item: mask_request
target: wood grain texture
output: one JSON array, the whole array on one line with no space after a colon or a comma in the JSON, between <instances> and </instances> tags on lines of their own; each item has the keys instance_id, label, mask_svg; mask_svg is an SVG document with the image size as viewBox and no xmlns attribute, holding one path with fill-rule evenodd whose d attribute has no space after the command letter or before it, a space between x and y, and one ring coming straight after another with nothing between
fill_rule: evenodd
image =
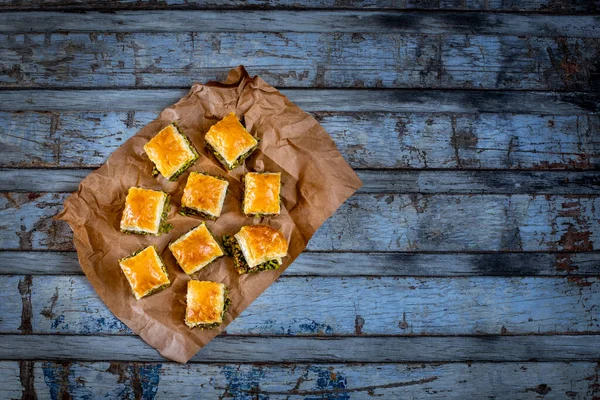
<instances>
[{"instance_id":1,"label":"wood grain texture","mask_svg":"<svg viewBox=\"0 0 600 400\"><path fill-rule=\"evenodd\" d=\"M472 254L450 253L356 253L304 252L294 261L293 266L285 271L284 276L333 276L340 277L363 276L371 277L378 276L446 277L485 276L600 276L600 252L570 253L489 253ZM75 252L63 252L4 251L0 253L0 275L83 275Z\"/></svg>"},{"instance_id":2,"label":"wood grain texture","mask_svg":"<svg viewBox=\"0 0 600 400\"><path fill-rule=\"evenodd\" d=\"M292 9L296 10L307 9L397 9L440 10L474 10L547 13L565 14L578 13L596 13L600 11L600 3L596 0L421 0L343 0L235 0L224 2L213 0L167 0L144 2L133 0L8 0L0 4L0 9L27 10L54 10L58 9L73 10L99 9L104 10L133 9L143 9L147 10L160 9L257 9L265 10L272 9Z\"/></svg>"},{"instance_id":3,"label":"wood grain texture","mask_svg":"<svg viewBox=\"0 0 600 400\"><path fill-rule=\"evenodd\" d=\"M579 170L600 169L600 116L595 114L572 115L452 114L424 113L377 113L367 112L345 113L313 112L313 115L330 134L344 157L353 168L468 169L575 169ZM97 167L104 163L110 154L157 115L153 111L103 112L45 112L30 111L26 112L0 112L0 167ZM8 187L9 181L0 178L1 183L6 183L1 190L17 189ZM71 172L73 180L87 172ZM557 182L548 182L553 188ZM29 179L18 181L27 184Z\"/></svg>"},{"instance_id":4,"label":"wood grain texture","mask_svg":"<svg viewBox=\"0 0 600 400\"><path fill-rule=\"evenodd\" d=\"M342 33L383 33L445 35L451 34L589 38L600 38L600 16L582 16L518 15L505 13L453 12L438 13L395 11L314 11L223 11L164 10L143 12L136 11L71 13L53 12L7 12L0 14L0 33L115 32L201 32L205 33L220 32L269 32L284 33L289 32Z\"/></svg>"},{"instance_id":5,"label":"wood grain texture","mask_svg":"<svg viewBox=\"0 0 600 400\"><path fill-rule=\"evenodd\" d=\"M600 172L536 172L446 171L386 171L360 170L356 172L364 184L357 193L404 193L437 194L441 193L456 194L555 194L572 195L597 194L600 189ZM69 192L77 190L79 184L91 170L79 169L0 169L0 191L25 192Z\"/></svg>"},{"instance_id":6,"label":"wood grain texture","mask_svg":"<svg viewBox=\"0 0 600 400\"><path fill-rule=\"evenodd\" d=\"M332 251L585 251L599 250L600 243L600 221L596 210L600 209L600 196L520 195L443 195L381 194L357 194L349 200L318 230L309 243L307 250ZM67 224L51 218L62 209L62 204L68 195L63 193L12 193L4 192L0 198L0 250L73 250L72 235Z\"/></svg>"},{"instance_id":7,"label":"wood grain texture","mask_svg":"<svg viewBox=\"0 0 600 400\"><path fill-rule=\"evenodd\" d=\"M227 328L227 334L238 335L342 336L379 335L418 336L427 335L501 335L592 333L600 333L600 321L596 310L600 305L600 284L597 278L575 279L553 278L487 278L482 277L460 278L336 278L284 278L277 281L232 323ZM103 304L84 276L35 276L31 283L32 332L36 334L83 334L87 335L132 334ZM0 277L0 288L7 293L3 306L4 310L0 333L17 333L22 317L20 296L13 296L24 277Z\"/></svg>"},{"instance_id":8,"label":"wood grain texture","mask_svg":"<svg viewBox=\"0 0 600 400\"><path fill-rule=\"evenodd\" d=\"M504 113L558 115L588 114L600 112L600 94L587 92L566 92L560 93L521 91L490 91L456 90L449 91L415 90L283 89L282 93L304 110L310 112L371 112L462 113ZM0 90L0 111L110 111L151 111L157 114L163 109L187 94L187 89L151 89L53 90L33 90L29 89L11 90Z\"/></svg>"},{"instance_id":9,"label":"wood grain texture","mask_svg":"<svg viewBox=\"0 0 600 400\"><path fill-rule=\"evenodd\" d=\"M0 361L0 398L7 399L16 399L21 398L24 393L20 377L20 366L18 362L11 362Z\"/></svg>"},{"instance_id":10,"label":"wood grain texture","mask_svg":"<svg viewBox=\"0 0 600 400\"><path fill-rule=\"evenodd\" d=\"M554 363L541 363L531 362L498 364L492 363L411 364L308 364L286 365L228 364L217 365L201 364L92 362L61 362L34 362L33 377L35 392L38 398L113 398L135 399L196 398L200 389L204 398L265 399L288 399L295 400L311 398L340 399L360 399L373 397L422 399L471 398L521 399L556 398L585 399L598 395L598 364L590 362ZM0 376L6 382L0 389L5 398L19 397L21 388L18 374L19 365L16 361L0 362L0 370L6 372Z\"/></svg>"},{"instance_id":11,"label":"wood grain texture","mask_svg":"<svg viewBox=\"0 0 600 400\"><path fill-rule=\"evenodd\" d=\"M600 356L600 335L552 336L421 337L246 337L221 335L212 341L191 359L191 363L281 363L364 362L377 363L490 361L503 362L536 361L548 362L557 361L596 361ZM0 343L0 359L7 360L150 361L165 361L157 351L135 336L30 335L19 335L5 334Z\"/></svg>"},{"instance_id":12,"label":"wood grain texture","mask_svg":"<svg viewBox=\"0 0 600 400\"><path fill-rule=\"evenodd\" d=\"M600 56L600 38L590 38L460 35L456 34L434 35L351 33L196 33L48 33L0 34L0 45L3 55L0 83L1 87L62 87L66 88L105 87L162 87L187 86L196 81L224 80L230 66L244 64L252 74L257 74L276 87L369 88L408 88L558 90L600 91L600 83L597 61Z\"/></svg>"}]
</instances>

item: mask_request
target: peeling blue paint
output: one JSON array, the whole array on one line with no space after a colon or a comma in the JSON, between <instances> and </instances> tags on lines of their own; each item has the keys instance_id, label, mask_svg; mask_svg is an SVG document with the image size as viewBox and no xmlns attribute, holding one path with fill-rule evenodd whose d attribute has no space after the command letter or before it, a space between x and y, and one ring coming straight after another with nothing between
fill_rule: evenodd
<instances>
[{"instance_id":1,"label":"peeling blue paint","mask_svg":"<svg viewBox=\"0 0 600 400\"><path fill-rule=\"evenodd\" d=\"M61 325L64 323L65 316L64 315L60 315L54 319L51 325L52 330L53 329L56 329ZM63 329L68 329L68 324L64 326L63 325Z\"/></svg>"},{"instance_id":2,"label":"peeling blue paint","mask_svg":"<svg viewBox=\"0 0 600 400\"><path fill-rule=\"evenodd\" d=\"M303 400L349 400L350 396L349 393L345 392L347 385L347 381L346 377L330 368L316 367L311 367L311 370L317 374L317 378L315 391L322 391L325 392L316 397L314 396L308 396Z\"/></svg>"},{"instance_id":3,"label":"peeling blue paint","mask_svg":"<svg viewBox=\"0 0 600 400\"><path fill-rule=\"evenodd\" d=\"M42 365L44 380L50 391L50 395L53 400L68 398L87 400L90 400L94 398L93 393L85 385L85 380L82 378L76 379L70 368L71 363L65 365L48 362L44 362Z\"/></svg>"},{"instance_id":4,"label":"peeling blue paint","mask_svg":"<svg viewBox=\"0 0 600 400\"><path fill-rule=\"evenodd\" d=\"M260 393L260 384L261 380L264 376L264 372L262 368L252 366L248 371L244 371L239 367L237 368L231 365L223 366L222 371L226 379L226 386L225 391L221 397L224 398L231 398L235 400L268 400L269 396Z\"/></svg>"},{"instance_id":5,"label":"peeling blue paint","mask_svg":"<svg viewBox=\"0 0 600 400\"><path fill-rule=\"evenodd\" d=\"M160 375L162 364L137 364L137 372L142 391L141 396L142 399L154 399L157 393L159 385L160 379Z\"/></svg>"}]
</instances>

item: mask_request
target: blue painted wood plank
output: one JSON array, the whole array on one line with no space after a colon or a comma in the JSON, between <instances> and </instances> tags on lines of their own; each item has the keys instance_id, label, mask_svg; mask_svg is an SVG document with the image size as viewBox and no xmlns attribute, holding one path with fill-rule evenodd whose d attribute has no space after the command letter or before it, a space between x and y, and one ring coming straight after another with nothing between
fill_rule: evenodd
<instances>
[{"instance_id":1,"label":"blue painted wood plank","mask_svg":"<svg viewBox=\"0 0 600 400\"><path fill-rule=\"evenodd\" d=\"M598 393L598 364L587 362L559 363L538 363L534 362L497 364L489 363L413 364L313 364L279 365L227 364L220 365L200 364L89 362L57 363L53 362L35 362L34 367L35 392L38 398L96 398L151 399L197 397L200 393L203 398L264 399L299 399L316 398L339 399L359 399L375 397L392 398L473 398L522 399L555 398L586 399ZM6 377L8 386L2 387L8 393L19 393L20 385L18 377L11 374ZM0 361L0 368L12 372L18 369L18 363Z\"/></svg>"},{"instance_id":2,"label":"blue painted wood plank","mask_svg":"<svg viewBox=\"0 0 600 400\"><path fill-rule=\"evenodd\" d=\"M357 170L357 174L364 184L356 193L367 194L411 193L418 194L531 194L592 195L600 193L600 172L592 171L579 172L549 171L500 171L445 171L367 170ZM0 191L21 192L69 192L76 191L80 183L91 171L87 169L24 169L18 168L0 169Z\"/></svg>"},{"instance_id":3,"label":"blue painted wood plank","mask_svg":"<svg viewBox=\"0 0 600 400\"><path fill-rule=\"evenodd\" d=\"M231 66L245 64L251 73L259 75L271 84L280 87L321 87L483 89L560 90L596 91L600 88L595 71L595 60L600 50L600 39L464 35L444 35L316 33L92 33L0 34L0 48L3 52L1 85L5 87L121 87L160 87L187 86L196 81L223 80ZM164 49L171 49L166 55Z\"/></svg>"},{"instance_id":4,"label":"blue painted wood plank","mask_svg":"<svg viewBox=\"0 0 600 400\"><path fill-rule=\"evenodd\" d=\"M19 363L11 361L0 361L0 398L7 399L15 399L22 398L23 388L21 384Z\"/></svg>"},{"instance_id":5,"label":"blue painted wood plank","mask_svg":"<svg viewBox=\"0 0 600 400\"><path fill-rule=\"evenodd\" d=\"M293 266L284 272L284 276L334 276L338 277L365 276L455 277L474 276L600 276L600 252L568 253L541 253L537 252L517 253L490 253L476 254L454 253L392 253L380 252L376 253L304 252L294 262ZM63 252L1 251L0 256L0 275L79 275L83 274L75 252Z\"/></svg>"},{"instance_id":6,"label":"blue painted wood plank","mask_svg":"<svg viewBox=\"0 0 600 400\"><path fill-rule=\"evenodd\" d=\"M317 335L333 336L346 335L510 335L533 334L589 333L600 332L600 323L595 309L600 306L600 287L597 278L491 278L487 277L453 278L317 278L284 278L276 282L232 323L227 328L227 333L234 335L288 335L292 336ZM132 334L128 328L115 318L98 297L84 276L36 276L31 281L31 324L33 333L92 334ZM6 296L2 323L0 329L2 333L14 333L22 319L20 296L15 296L16 286L23 278L13 277L0 277L0 287L13 297Z\"/></svg>"},{"instance_id":7,"label":"blue painted wood plank","mask_svg":"<svg viewBox=\"0 0 600 400\"><path fill-rule=\"evenodd\" d=\"M17 333L24 330L31 331L31 321L27 327L22 324L23 310L23 297L26 303L31 295L27 292L29 288L25 282L26 278L23 276L10 276L1 278L0 303L0 332ZM30 313L27 318L32 315Z\"/></svg>"},{"instance_id":8,"label":"blue painted wood plank","mask_svg":"<svg viewBox=\"0 0 600 400\"><path fill-rule=\"evenodd\" d=\"M560 115L600 113L600 94L587 92L554 92L453 90L449 91L429 90L305 89L283 89L282 93L307 112L349 112L436 113L500 113ZM39 90L25 89L0 91L0 110L5 111L151 111L157 113L187 94L189 85L184 88L174 89L117 89Z\"/></svg>"},{"instance_id":9,"label":"blue painted wood plank","mask_svg":"<svg viewBox=\"0 0 600 400\"><path fill-rule=\"evenodd\" d=\"M0 4L0 9L34 10L38 9L53 10L76 10L99 9L105 10L128 9L138 9L142 10L161 9L257 9L265 10L272 9L354 9L388 9L447 10L475 10L548 13L564 14L579 13L591 13L598 12L600 5L594 0L458 0L407 0L403 1L389 0L348 0L344 1L332 0L233 0L226 2L214 0L165 0L158 2L141 2L137 0L53 0L49 1L23 0L12 0Z\"/></svg>"},{"instance_id":10,"label":"blue painted wood plank","mask_svg":"<svg viewBox=\"0 0 600 400\"><path fill-rule=\"evenodd\" d=\"M420 113L337 113L315 112L314 116L330 134L346 159L353 168L487 169L600 169L600 115L569 115L454 114ZM104 163L111 153L140 129L156 117L156 113L150 111L108 112L56 112L26 112L20 113L0 112L0 166L15 167L96 167Z\"/></svg>"},{"instance_id":11,"label":"blue painted wood plank","mask_svg":"<svg viewBox=\"0 0 600 400\"><path fill-rule=\"evenodd\" d=\"M278 33L295 32L346 33L386 33L444 35L449 34L531 36L583 38L600 38L600 18L590 15L555 16L534 14L522 15L512 13L450 12L381 11L313 10L294 11L282 10L273 11L201 10L165 10L158 12L122 11L110 13L92 11L78 14L59 12L5 12L0 15L0 33L111 32L204 32L274 32Z\"/></svg>"},{"instance_id":12,"label":"blue painted wood plank","mask_svg":"<svg viewBox=\"0 0 600 400\"><path fill-rule=\"evenodd\" d=\"M600 245L600 218L596 210L600 209L600 196L522 195L441 195L386 194L355 194L317 231L307 246L307 250L330 251L587 251L598 250ZM0 198L0 248L4 250L73 250L72 234L67 224L52 219L61 209L67 193L5 193Z\"/></svg>"},{"instance_id":13,"label":"blue painted wood plank","mask_svg":"<svg viewBox=\"0 0 600 400\"><path fill-rule=\"evenodd\" d=\"M596 361L600 356L600 335L473 336L421 337L400 336L378 337L296 337L274 336L269 337L220 335L213 340L191 359L191 363L323 363L327 362L348 363L456 362L477 361L513 362L524 361ZM0 359L8 360L147 361L165 361L157 351L135 336L29 335L18 335L6 334L0 344Z\"/></svg>"}]
</instances>

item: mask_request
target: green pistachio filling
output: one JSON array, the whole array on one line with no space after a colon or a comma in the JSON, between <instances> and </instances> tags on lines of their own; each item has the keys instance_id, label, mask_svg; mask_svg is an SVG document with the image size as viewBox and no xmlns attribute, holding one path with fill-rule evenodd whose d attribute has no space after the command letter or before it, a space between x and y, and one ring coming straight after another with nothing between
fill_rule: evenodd
<instances>
[{"instance_id":1,"label":"green pistachio filling","mask_svg":"<svg viewBox=\"0 0 600 400\"><path fill-rule=\"evenodd\" d=\"M279 268L280 264L278 260L270 260L258 265L254 268L250 268L237 241L234 236L228 235L223 235L223 246L226 253L234 259L234 266L239 274L252 273L268 270L273 270Z\"/></svg>"}]
</instances>

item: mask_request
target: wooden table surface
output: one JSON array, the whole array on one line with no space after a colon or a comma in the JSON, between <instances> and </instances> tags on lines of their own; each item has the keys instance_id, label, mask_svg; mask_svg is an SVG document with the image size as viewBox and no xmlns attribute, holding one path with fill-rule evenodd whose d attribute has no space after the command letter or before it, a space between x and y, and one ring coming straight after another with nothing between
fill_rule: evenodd
<instances>
[{"instance_id":1,"label":"wooden table surface","mask_svg":"<svg viewBox=\"0 0 600 400\"><path fill-rule=\"evenodd\" d=\"M0 3L0 352L0 398L233 398L237 399L486 398L526 399L543 398L591 399L600 396L600 26L599 0L234 0L222 6L214 0L168 0L145 2L134 0L8 0ZM108 311L80 272L68 225L51 220L78 182L165 107L181 97L194 81L223 79L230 68L243 64L319 119L365 184L315 235L303 256L222 334L184 366L163 359Z\"/></svg>"}]
</instances>

